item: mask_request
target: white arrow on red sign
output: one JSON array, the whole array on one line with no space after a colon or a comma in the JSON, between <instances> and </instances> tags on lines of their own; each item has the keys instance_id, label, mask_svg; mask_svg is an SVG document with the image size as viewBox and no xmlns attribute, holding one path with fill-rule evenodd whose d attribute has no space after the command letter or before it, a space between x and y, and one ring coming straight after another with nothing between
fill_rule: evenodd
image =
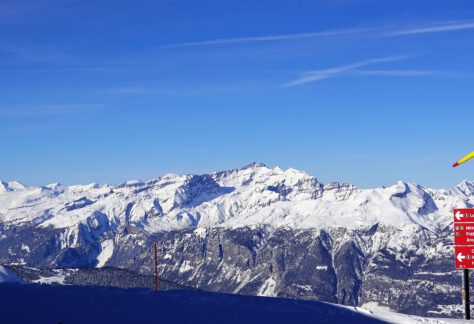
<instances>
[{"instance_id":1,"label":"white arrow on red sign","mask_svg":"<svg viewBox=\"0 0 474 324\"><path fill-rule=\"evenodd\" d=\"M461 254L460 252L457 256L458 261L461 262L463 261L461 260L463 260L467 257L463 256L462 252Z\"/></svg>"},{"instance_id":2,"label":"white arrow on red sign","mask_svg":"<svg viewBox=\"0 0 474 324\"><path fill-rule=\"evenodd\" d=\"M462 219L463 217L463 216L460 211L457 211L456 215L455 213L455 217L458 221Z\"/></svg>"}]
</instances>

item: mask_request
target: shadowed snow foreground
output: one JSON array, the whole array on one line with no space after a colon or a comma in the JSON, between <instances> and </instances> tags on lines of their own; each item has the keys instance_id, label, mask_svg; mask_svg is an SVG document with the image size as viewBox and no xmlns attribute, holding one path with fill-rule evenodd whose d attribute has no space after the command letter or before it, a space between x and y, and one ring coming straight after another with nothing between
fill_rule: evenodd
<instances>
[{"instance_id":1,"label":"shadowed snow foreground","mask_svg":"<svg viewBox=\"0 0 474 324\"><path fill-rule=\"evenodd\" d=\"M252 297L182 290L156 293L150 290L124 289L94 287L4 284L0 286L0 303L2 307L1 321L7 323L61 323L65 324L122 323L191 323L195 324L206 323L236 323L257 324L268 323L276 324L297 323L301 324L308 323L382 323L386 322L397 323L461 323L462 321L423 318L379 311L371 311L326 303L274 298Z\"/></svg>"}]
</instances>

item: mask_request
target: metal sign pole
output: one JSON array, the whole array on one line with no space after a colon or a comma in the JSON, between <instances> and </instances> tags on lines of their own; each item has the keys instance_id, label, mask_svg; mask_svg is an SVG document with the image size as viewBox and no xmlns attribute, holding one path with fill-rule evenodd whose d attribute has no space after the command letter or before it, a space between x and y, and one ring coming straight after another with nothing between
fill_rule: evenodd
<instances>
[{"instance_id":1,"label":"metal sign pole","mask_svg":"<svg viewBox=\"0 0 474 324\"><path fill-rule=\"evenodd\" d=\"M466 321L471 319L470 300L470 287L469 274L469 270L464 268L463 273L464 295L464 305L465 317Z\"/></svg>"}]
</instances>

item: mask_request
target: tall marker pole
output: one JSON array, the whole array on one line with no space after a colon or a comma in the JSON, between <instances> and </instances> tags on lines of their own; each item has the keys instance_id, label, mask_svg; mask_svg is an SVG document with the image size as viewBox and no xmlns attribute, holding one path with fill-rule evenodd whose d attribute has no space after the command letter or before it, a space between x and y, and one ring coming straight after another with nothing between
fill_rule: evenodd
<instances>
[{"instance_id":1,"label":"tall marker pole","mask_svg":"<svg viewBox=\"0 0 474 324\"><path fill-rule=\"evenodd\" d=\"M154 277L155 291L158 291L158 258L157 247L157 243L155 240L154 245Z\"/></svg>"}]
</instances>

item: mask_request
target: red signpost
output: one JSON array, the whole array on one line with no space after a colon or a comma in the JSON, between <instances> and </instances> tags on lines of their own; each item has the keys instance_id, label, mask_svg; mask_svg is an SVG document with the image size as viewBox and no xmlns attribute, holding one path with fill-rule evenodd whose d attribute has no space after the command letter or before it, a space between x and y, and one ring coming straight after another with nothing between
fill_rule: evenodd
<instances>
[{"instance_id":1,"label":"red signpost","mask_svg":"<svg viewBox=\"0 0 474 324\"><path fill-rule=\"evenodd\" d=\"M474 224L470 224L469 223L465 224L456 224L454 230L456 231L454 232L455 238L455 245L458 246L473 245L474 247Z\"/></svg>"},{"instance_id":2,"label":"red signpost","mask_svg":"<svg viewBox=\"0 0 474 324\"><path fill-rule=\"evenodd\" d=\"M474 209L454 209L454 233L455 255L455 263L456 269L474 269L474 263L473 259L474 255Z\"/></svg>"},{"instance_id":3,"label":"red signpost","mask_svg":"<svg viewBox=\"0 0 474 324\"><path fill-rule=\"evenodd\" d=\"M465 310L465 318L470 320L470 296L469 269L474 269L474 209L454 209L454 247L455 265L456 269L463 269L463 295Z\"/></svg>"},{"instance_id":4,"label":"red signpost","mask_svg":"<svg viewBox=\"0 0 474 324\"><path fill-rule=\"evenodd\" d=\"M456 269L470 269L474 268L474 246L471 247L467 246L455 246L455 261Z\"/></svg>"},{"instance_id":5,"label":"red signpost","mask_svg":"<svg viewBox=\"0 0 474 324\"><path fill-rule=\"evenodd\" d=\"M454 222L457 223L469 223L474 224L474 209L472 208L468 208L470 209L454 209Z\"/></svg>"},{"instance_id":6,"label":"red signpost","mask_svg":"<svg viewBox=\"0 0 474 324\"><path fill-rule=\"evenodd\" d=\"M473 242L474 234L474 209L455 209L454 212L455 258L455 263L456 269L463 269L463 297L465 312L465 319L470 319L470 296L469 269L474 268L473 255L474 257L474 246ZM472 152L453 164L454 168L474 158L474 152Z\"/></svg>"}]
</instances>

